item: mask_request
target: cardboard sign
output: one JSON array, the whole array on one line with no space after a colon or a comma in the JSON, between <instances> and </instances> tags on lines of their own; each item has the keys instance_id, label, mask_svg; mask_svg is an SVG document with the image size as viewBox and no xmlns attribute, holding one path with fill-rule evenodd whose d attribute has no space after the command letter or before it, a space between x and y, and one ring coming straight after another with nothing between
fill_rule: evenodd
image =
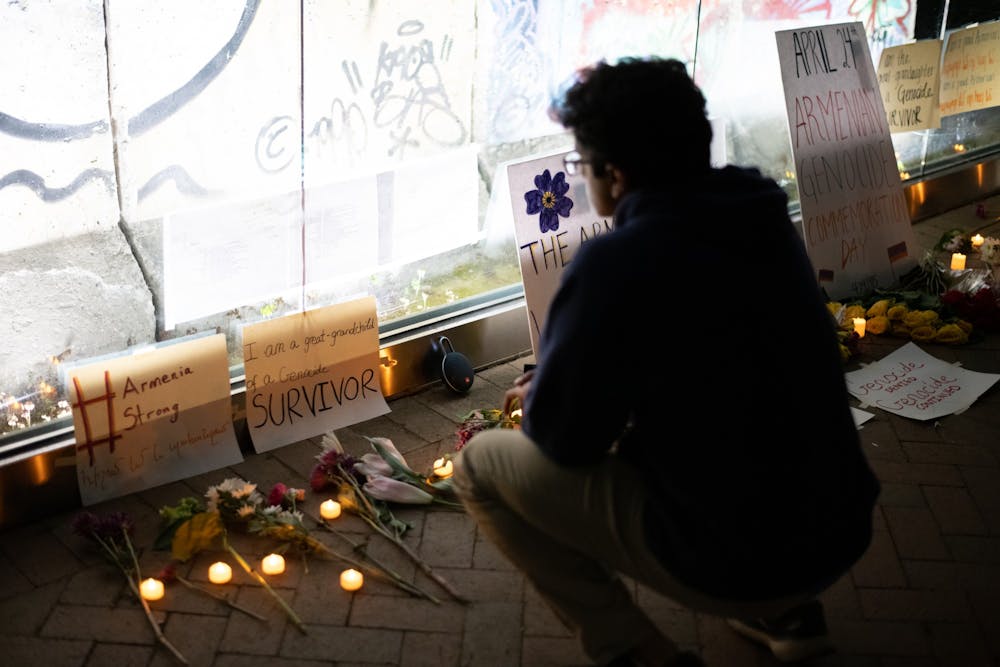
<instances>
[{"instance_id":1,"label":"cardboard sign","mask_svg":"<svg viewBox=\"0 0 1000 667\"><path fill-rule=\"evenodd\" d=\"M133 354L89 362L66 369L65 374L72 406L76 448L77 477L84 506L235 464L243 460L232 425L228 363L225 335L216 334Z\"/></svg>"},{"instance_id":2,"label":"cardboard sign","mask_svg":"<svg viewBox=\"0 0 1000 667\"><path fill-rule=\"evenodd\" d=\"M939 66L942 42L938 40L923 40L914 43L886 48L882 51L878 68L878 79L889 126L891 133L940 128L939 103Z\"/></svg>"},{"instance_id":3,"label":"cardboard sign","mask_svg":"<svg viewBox=\"0 0 1000 667\"><path fill-rule=\"evenodd\" d=\"M532 350L537 356L540 336L544 326L549 305L558 287L562 273L583 242L612 230L612 220L597 215L590 206L582 176L566 176L563 165L564 152L559 154L507 165L507 174L514 219L515 235L528 315Z\"/></svg>"},{"instance_id":4,"label":"cardboard sign","mask_svg":"<svg viewBox=\"0 0 1000 667\"><path fill-rule=\"evenodd\" d=\"M243 330L244 365L246 374L246 402L247 422L255 449L264 452L316 435L370 419L389 412L380 384L377 315L375 297L365 297L357 300L248 325Z\"/></svg>"},{"instance_id":5,"label":"cardboard sign","mask_svg":"<svg viewBox=\"0 0 1000 667\"><path fill-rule=\"evenodd\" d=\"M846 374L848 389L864 406L876 407L891 413L918 420L929 420L966 409L999 379L1000 375L970 371L938 359L926 353L911 341L878 362Z\"/></svg>"},{"instance_id":6,"label":"cardboard sign","mask_svg":"<svg viewBox=\"0 0 1000 667\"><path fill-rule=\"evenodd\" d=\"M1000 105L1000 22L994 21L950 33L945 44L941 67L940 116L945 116L988 108Z\"/></svg>"},{"instance_id":7,"label":"cardboard sign","mask_svg":"<svg viewBox=\"0 0 1000 667\"><path fill-rule=\"evenodd\" d=\"M831 298L840 299L864 295L877 288L889 287L916 265L921 253L916 241L905 200L885 112L862 24L854 22L778 31L776 37L801 208L803 238L818 279Z\"/></svg>"}]
</instances>

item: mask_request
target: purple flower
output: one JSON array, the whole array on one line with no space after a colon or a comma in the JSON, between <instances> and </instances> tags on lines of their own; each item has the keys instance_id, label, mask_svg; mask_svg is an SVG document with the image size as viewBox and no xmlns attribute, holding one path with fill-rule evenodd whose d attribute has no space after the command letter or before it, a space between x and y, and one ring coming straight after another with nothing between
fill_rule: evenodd
<instances>
[{"instance_id":1,"label":"purple flower","mask_svg":"<svg viewBox=\"0 0 1000 667\"><path fill-rule=\"evenodd\" d=\"M328 486L338 487L345 474L353 476L359 484L364 482L364 476L354 470L354 465L359 461L354 456L332 449L328 449L318 456L319 463L312 470L310 476L310 484L312 489L317 492L322 490Z\"/></svg>"},{"instance_id":2,"label":"purple flower","mask_svg":"<svg viewBox=\"0 0 1000 667\"><path fill-rule=\"evenodd\" d=\"M539 228L542 233L549 231L557 231L559 227L559 217L568 217L573 206L573 201L564 195L569 191L569 185L566 181L564 172L558 171L553 179L547 168L543 173L535 176L534 181L536 189L526 192L524 196L527 205L526 212L531 215L539 214Z\"/></svg>"}]
</instances>

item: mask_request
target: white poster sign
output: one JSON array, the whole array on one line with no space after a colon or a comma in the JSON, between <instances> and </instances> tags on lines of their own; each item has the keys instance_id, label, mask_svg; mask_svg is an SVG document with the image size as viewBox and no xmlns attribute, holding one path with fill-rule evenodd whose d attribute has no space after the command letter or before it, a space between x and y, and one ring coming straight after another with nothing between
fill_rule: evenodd
<instances>
[{"instance_id":1,"label":"white poster sign","mask_svg":"<svg viewBox=\"0 0 1000 667\"><path fill-rule=\"evenodd\" d=\"M877 407L891 413L918 420L930 420L960 411L970 406L999 379L1000 375L970 371L938 359L928 354L911 341L878 362L846 374L848 389L864 406Z\"/></svg>"},{"instance_id":2,"label":"white poster sign","mask_svg":"<svg viewBox=\"0 0 1000 667\"><path fill-rule=\"evenodd\" d=\"M564 153L507 165L507 173L514 218L515 234L528 314L532 351L537 355L540 335L544 325L548 307L557 289L562 273L582 243L597 236L612 231L612 220L597 215L590 206L582 176L566 176L563 165Z\"/></svg>"},{"instance_id":3,"label":"white poster sign","mask_svg":"<svg viewBox=\"0 0 1000 667\"><path fill-rule=\"evenodd\" d=\"M941 65L940 115L945 116L1000 106L1000 21L992 21L951 32L947 37Z\"/></svg>"},{"instance_id":4,"label":"white poster sign","mask_svg":"<svg viewBox=\"0 0 1000 667\"><path fill-rule=\"evenodd\" d=\"M84 506L232 465L243 460L233 429L225 335L215 334L128 355L84 363L65 370L72 405L78 482Z\"/></svg>"},{"instance_id":5,"label":"white poster sign","mask_svg":"<svg viewBox=\"0 0 1000 667\"><path fill-rule=\"evenodd\" d=\"M878 68L878 77L890 129L892 133L940 128L939 101L939 65L941 57L941 40L922 40L914 43L885 48L882 52Z\"/></svg>"},{"instance_id":6,"label":"white poster sign","mask_svg":"<svg viewBox=\"0 0 1000 667\"><path fill-rule=\"evenodd\" d=\"M921 253L917 246L902 187L886 115L861 21L777 31L776 35L802 218L802 231L808 254L829 297L837 299L864 295L877 288L889 287L916 265Z\"/></svg>"},{"instance_id":7,"label":"white poster sign","mask_svg":"<svg viewBox=\"0 0 1000 667\"><path fill-rule=\"evenodd\" d=\"M389 412L380 384L377 315L375 297L364 297L356 300L248 325L243 330L244 365L246 374L247 423L257 452L269 451L322 433L370 419Z\"/></svg>"}]
</instances>

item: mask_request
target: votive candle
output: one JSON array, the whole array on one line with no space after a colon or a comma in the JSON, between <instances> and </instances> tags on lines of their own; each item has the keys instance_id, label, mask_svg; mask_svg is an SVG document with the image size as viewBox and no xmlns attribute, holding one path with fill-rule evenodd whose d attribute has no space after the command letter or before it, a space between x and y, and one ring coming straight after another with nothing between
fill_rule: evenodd
<instances>
[{"instance_id":1,"label":"votive candle","mask_svg":"<svg viewBox=\"0 0 1000 667\"><path fill-rule=\"evenodd\" d=\"M343 589L347 591L357 591L362 587L364 578L362 573L360 571L353 569L343 570L340 576L340 584Z\"/></svg>"},{"instance_id":2,"label":"votive candle","mask_svg":"<svg viewBox=\"0 0 1000 667\"><path fill-rule=\"evenodd\" d=\"M140 583L140 593L143 599L150 601L154 601L163 598L164 594L164 585L162 581L154 578L147 578Z\"/></svg>"},{"instance_id":3,"label":"votive candle","mask_svg":"<svg viewBox=\"0 0 1000 667\"><path fill-rule=\"evenodd\" d=\"M966 255L961 253L953 253L950 266L951 270L964 270L966 267Z\"/></svg>"},{"instance_id":4,"label":"votive candle","mask_svg":"<svg viewBox=\"0 0 1000 667\"><path fill-rule=\"evenodd\" d=\"M979 248L984 244L985 239L982 235L978 233L971 237L971 244L973 248Z\"/></svg>"},{"instance_id":5,"label":"votive candle","mask_svg":"<svg viewBox=\"0 0 1000 667\"><path fill-rule=\"evenodd\" d=\"M451 476L453 472L453 464L451 460L447 460L443 458L439 458L433 462L433 470L435 475L441 478L446 478Z\"/></svg>"},{"instance_id":6,"label":"votive candle","mask_svg":"<svg viewBox=\"0 0 1000 667\"><path fill-rule=\"evenodd\" d=\"M854 331L858 334L859 337L864 337L866 332L866 319L862 317L853 318Z\"/></svg>"},{"instance_id":7,"label":"votive candle","mask_svg":"<svg viewBox=\"0 0 1000 667\"><path fill-rule=\"evenodd\" d=\"M209 581L216 584L224 584L229 582L232 577L232 569L227 563L220 561L212 564L209 569L208 574Z\"/></svg>"},{"instance_id":8,"label":"votive candle","mask_svg":"<svg viewBox=\"0 0 1000 667\"><path fill-rule=\"evenodd\" d=\"M334 519L340 516L342 509L340 503L331 499L329 499L320 504L320 510L321 516L325 519Z\"/></svg>"},{"instance_id":9,"label":"votive candle","mask_svg":"<svg viewBox=\"0 0 1000 667\"><path fill-rule=\"evenodd\" d=\"M261 563L261 568L264 574L275 575L283 573L285 569L285 559L279 554L272 553L264 557Z\"/></svg>"}]
</instances>

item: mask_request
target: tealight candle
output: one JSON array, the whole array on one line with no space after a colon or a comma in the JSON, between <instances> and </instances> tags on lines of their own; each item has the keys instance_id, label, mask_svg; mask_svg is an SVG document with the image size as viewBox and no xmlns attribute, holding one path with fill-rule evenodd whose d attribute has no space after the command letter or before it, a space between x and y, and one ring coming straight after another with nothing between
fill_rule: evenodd
<instances>
[{"instance_id":1,"label":"tealight candle","mask_svg":"<svg viewBox=\"0 0 1000 667\"><path fill-rule=\"evenodd\" d=\"M362 573L354 569L343 570L340 576L340 584L343 589L347 591L357 591L362 587L364 578Z\"/></svg>"},{"instance_id":2,"label":"tealight candle","mask_svg":"<svg viewBox=\"0 0 1000 667\"><path fill-rule=\"evenodd\" d=\"M163 598L164 594L164 585L162 581L154 578L147 578L140 583L140 593L143 599L153 601Z\"/></svg>"},{"instance_id":3,"label":"tealight candle","mask_svg":"<svg viewBox=\"0 0 1000 667\"><path fill-rule=\"evenodd\" d=\"M953 253L950 266L951 270L964 270L966 267L966 255L961 253Z\"/></svg>"},{"instance_id":4,"label":"tealight candle","mask_svg":"<svg viewBox=\"0 0 1000 667\"><path fill-rule=\"evenodd\" d=\"M858 334L858 338L865 338L865 326L868 322L865 318L861 317L854 317L854 333Z\"/></svg>"},{"instance_id":5,"label":"tealight candle","mask_svg":"<svg viewBox=\"0 0 1000 667\"><path fill-rule=\"evenodd\" d=\"M227 563L219 561L212 564L209 569L208 576L210 582L217 584L224 584L229 582L232 577L232 569Z\"/></svg>"},{"instance_id":6,"label":"tealight candle","mask_svg":"<svg viewBox=\"0 0 1000 667\"><path fill-rule=\"evenodd\" d=\"M978 233L971 237L971 243L973 248L980 248L984 243L985 239L982 235Z\"/></svg>"},{"instance_id":7,"label":"tealight candle","mask_svg":"<svg viewBox=\"0 0 1000 667\"><path fill-rule=\"evenodd\" d=\"M864 337L866 330L866 319L862 317L853 318L854 331L858 334L859 337Z\"/></svg>"},{"instance_id":8,"label":"tealight candle","mask_svg":"<svg viewBox=\"0 0 1000 667\"><path fill-rule=\"evenodd\" d=\"M451 476L453 472L453 464L451 460L447 460L443 458L439 458L433 462L433 470L435 475L442 478L446 478Z\"/></svg>"},{"instance_id":9,"label":"tealight candle","mask_svg":"<svg viewBox=\"0 0 1000 667\"><path fill-rule=\"evenodd\" d=\"M325 519L334 519L340 516L341 512L341 506L339 502L329 499L320 504L320 510L321 516Z\"/></svg>"},{"instance_id":10,"label":"tealight candle","mask_svg":"<svg viewBox=\"0 0 1000 667\"><path fill-rule=\"evenodd\" d=\"M285 559L279 554L272 553L264 557L261 563L261 568L264 574L275 575L283 573L285 569Z\"/></svg>"}]
</instances>

